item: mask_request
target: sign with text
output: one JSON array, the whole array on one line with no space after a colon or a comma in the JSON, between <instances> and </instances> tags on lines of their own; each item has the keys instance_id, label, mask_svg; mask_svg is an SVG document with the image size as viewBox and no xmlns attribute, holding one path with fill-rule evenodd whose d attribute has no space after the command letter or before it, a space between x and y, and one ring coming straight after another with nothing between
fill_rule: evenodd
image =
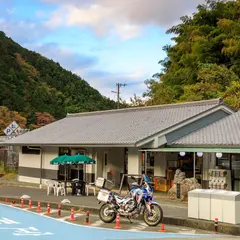
<instances>
[{"instance_id":1,"label":"sign with text","mask_svg":"<svg viewBox=\"0 0 240 240\"><path fill-rule=\"evenodd\" d=\"M9 127L7 127L4 131L5 135L10 136L13 132L11 128Z\"/></svg>"},{"instance_id":2,"label":"sign with text","mask_svg":"<svg viewBox=\"0 0 240 240\"><path fill-rule=\"evenodd\" d=\"M18 124L14 121L4 130L5 135L10 136L10 135L14 135L16 136L20 134L22 130Z\"/></svg>"}]
</instances>

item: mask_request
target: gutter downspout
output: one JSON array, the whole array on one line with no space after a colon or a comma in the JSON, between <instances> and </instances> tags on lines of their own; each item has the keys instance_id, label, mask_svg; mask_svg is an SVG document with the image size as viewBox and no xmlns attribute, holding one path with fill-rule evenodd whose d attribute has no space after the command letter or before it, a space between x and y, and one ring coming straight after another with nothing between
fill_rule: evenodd
<instances>
[{"instance_id":1,"label":"gutter downspout","mask_svg":"<svg viewBox=\"0 0 240 240\"><path fill-rule=\"evenodd\" d=\"M41 153L40 168L40 183L39 188L42 189L42 178L43 172L42 165L43 161L42 154L42 148L41 147L37 148L27 146L28 149L33 150L39 150Z\"/></svg>"}]
</instances>

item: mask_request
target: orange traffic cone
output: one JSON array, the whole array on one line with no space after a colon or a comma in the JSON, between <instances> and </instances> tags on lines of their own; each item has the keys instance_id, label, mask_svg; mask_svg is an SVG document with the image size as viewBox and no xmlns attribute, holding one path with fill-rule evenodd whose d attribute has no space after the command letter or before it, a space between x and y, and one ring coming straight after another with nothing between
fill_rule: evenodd
<instances>
[{"instance_id":1,"label":"orange traffic cone","mask_svg":"<svg viewBox=\"0 0 240 240\"><path fill-rule=\"evenodd\" d=\"M69 220L71 221L75 221L74 211L73 207L71 210L71 214Z\"/></svg>"},{"instance_id":2,"label":"orange traffic cone","mask_svg":"<svg viewBox=\"0 0 240 240\"><path fill-rule=\"evenodd\" d=\"M32 201L33 200L29 199L29 205L28 209L32 209Z\"/></svg>"},{"instance_id":3,"label":"orange traffic cone","mask_svg":"<svg viewBox=\"0 0 240 240\"><path fill-rule=\"evenodd\" d=\"M22 197L21 200L21 208L24 208L24 201Z\"/></svg>"},{"instance_id":4,"label":"orange traffic cone","mask_svg":"<svg viewBox=\"0 0 240 240\"><path fill-rule=\"evenodd\" d=\"M39 202L38 200L38 204L36 212L41 212L40 200Z\"/></svg>"},{"instance_id":5,"label":"orange traffic cone","mask_svg":"<svg viewBox=\"0 0 240 240\"><path fill-rule=\"evenodd\" d=\"M120 223L120 214L117 214L116 220L116 224L114 228L116 229L120 229L121 228Z\"/></svg>"},{"instance_id":6,"label":"orange traffic cone","mask_svg":"<svg viewBox=\"0 0 240 240\"><path fill-rule=\"evenodd\" d=\"M163 225L162 223L161 228L159 231L160 232L166 232L165 227L164 223Z\"/></svg>"},{"instance_id":7,"label":"orange traffic cone","mask_svg":"<svg viewBox=\"0 0 240 240\"><path fill-rule=\"evenodd\" d=\"M45 214L49 214L47 215L51 214L50 204L48 203L47 209L47 213Z\"/></svg>"}]
</instances>

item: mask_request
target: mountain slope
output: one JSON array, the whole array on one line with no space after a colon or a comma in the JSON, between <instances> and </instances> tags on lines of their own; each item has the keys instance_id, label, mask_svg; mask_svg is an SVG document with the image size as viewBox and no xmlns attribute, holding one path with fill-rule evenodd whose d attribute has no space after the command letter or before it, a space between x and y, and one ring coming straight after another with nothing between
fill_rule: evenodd
<instances>
[{"instance_id":1,"label":"mountain slope","mask_svg":"<svg viewBox=\"0 0 240 240\"><path fill-rule=\"evenodd\" d=\"M44 57L37 53L28 50L22 47L11 39L7 37L4 33L0 31L0 105L5 106L12 110L20 112L23 116L28 117L34 114L34 112L47 112L54 116L57 119L64 117L68 113L87 111L112 109L116 107L115 102L103 96L95 89L90 86L87 82L71 72L64 69L57 63Z\"/></svg>"}]
</instances>

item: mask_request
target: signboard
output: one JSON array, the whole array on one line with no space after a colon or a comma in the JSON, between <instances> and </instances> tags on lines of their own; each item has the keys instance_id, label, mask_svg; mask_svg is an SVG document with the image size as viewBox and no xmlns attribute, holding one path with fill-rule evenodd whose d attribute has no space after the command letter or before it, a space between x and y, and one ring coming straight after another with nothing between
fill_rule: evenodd
<instances>
[{"instance_id":1,"label":"signboard","mask_svg":"<svg viewBox=\"0 0 240 240\"><path fill-rule=\"evenodd\" d=\"M13 135L16 136L20 134L21 134L22 129L20 127L14 120L4 131L5 135L9 136Z\"/></svg>"},{"instance_id":2,"label":"signboard","mask_svg":"<svg viewBox=\"0 0 240 240\"><path fill-rule=\"evenodd\" d=\"M18 127L19 129L19 126L14 120L9 126L13 131L14 132Z\"/></svg>"},{"instance_id":3,"label":"signboard","mask_svg":"<svg viewBox=\"0 0 240 240\"><path fill-rule=\"evenodd\" d=\"M10 136L13 132L11 128L9 127L7 127L4 131L5 135Z\"/></svg>"},{"instance_id":4,"label":"signboard","mask_svg":"<svg viewBox=\"0 0 240 240\"><path fill-rule=\"evenodd\" d=\"M181 197L181 184L177 183L176 186L176 195L177 199L180 199Z\"/></svg>"}]
</instances>

